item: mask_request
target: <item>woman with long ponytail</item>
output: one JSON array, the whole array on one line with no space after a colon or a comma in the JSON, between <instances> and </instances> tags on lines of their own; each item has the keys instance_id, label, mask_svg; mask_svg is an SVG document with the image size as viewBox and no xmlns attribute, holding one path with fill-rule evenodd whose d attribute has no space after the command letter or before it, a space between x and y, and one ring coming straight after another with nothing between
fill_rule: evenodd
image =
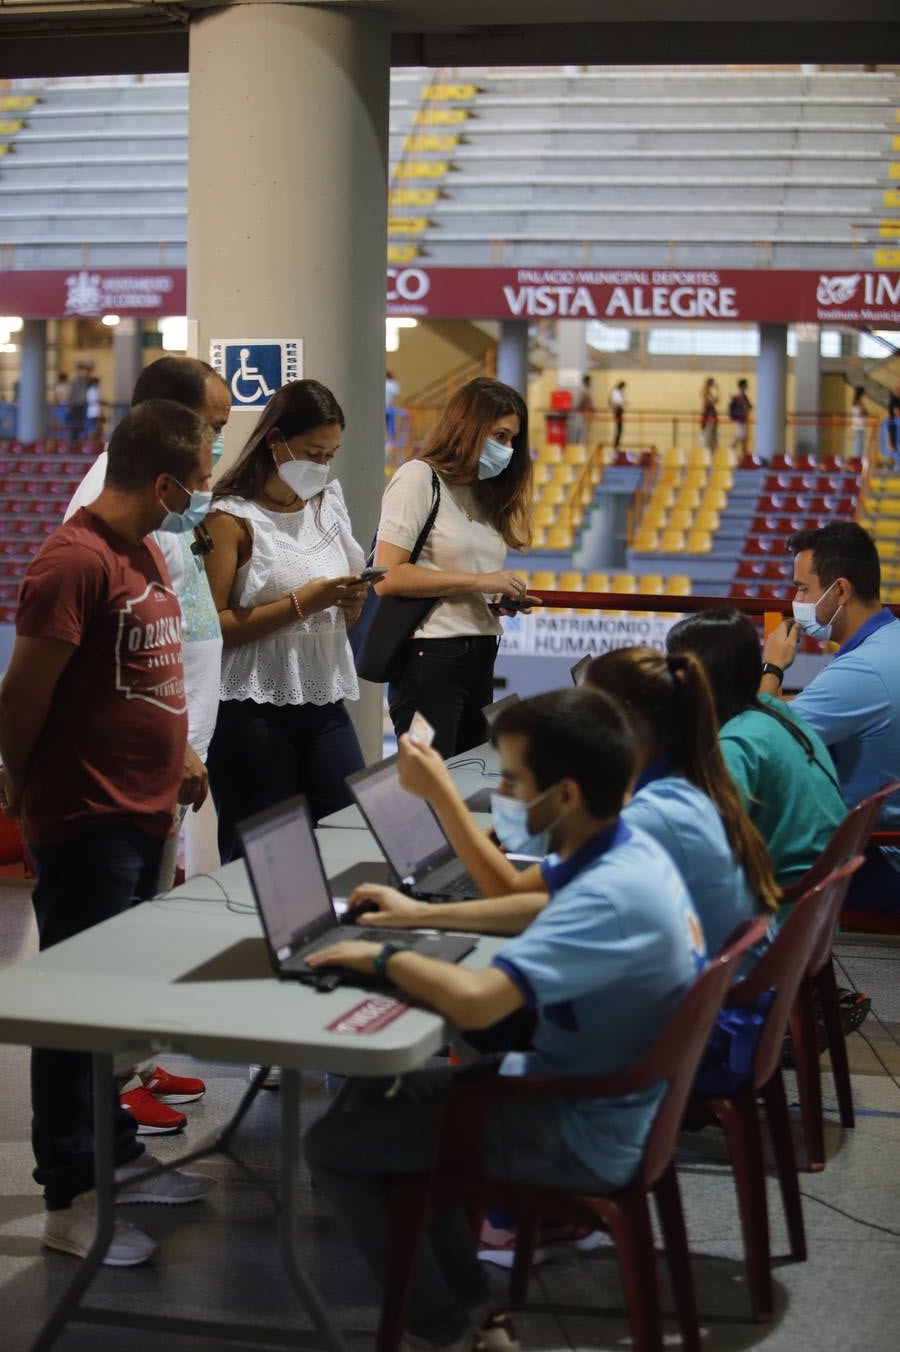
<instances>
[{"instance_id":1,"label":"woman with long ponytail","mask_svg":"<svg viewBox=\"0 0 900 1352\"><path fill-rule=\"evenodd\" d=\"M701 663L688 654L670 657L644 646L612 651L594 659L586 671L584 682L615 697L625 709L638 743L638 770L632 799L622 815L627 824L644 830L664 846L681 871L704 928L709 954L718 953L737 923L778 907L780 894L763 839L746 814L719 750L713 700Z\"/></svg>"},{"instance_id":2,"label":"woman with long ponytail","mask_svg":"<svg viewBox=\"0 0 900 1352\"><path fill-rule=\"evenodd\" d=\"M784 887L805 874L825 847L846 811L831 757L820 737L781 700L766 694L757 695L762 673L762 660L758 635L749 617L729 607L694 614L677 623L667 635L667 649L672 655L691 654L703 665L714 697L718 728L718 742L726 765L749 816L767 844L777 882Z\"/></svg>"}]
</instances>

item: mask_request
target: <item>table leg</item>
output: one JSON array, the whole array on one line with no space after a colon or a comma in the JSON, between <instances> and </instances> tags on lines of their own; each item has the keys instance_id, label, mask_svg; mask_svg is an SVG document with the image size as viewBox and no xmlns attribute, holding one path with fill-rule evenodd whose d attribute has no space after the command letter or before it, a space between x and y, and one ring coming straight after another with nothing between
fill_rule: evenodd
<instances>
[{"instance_id":1,"label":"table leg","mask_svg":"<svg viewBox=\"0 0 900 1352\"><path fill-rule=\"evenodd\" d=\"M281 1103L279 1179L279 1226L283 1265L316 1329L331 1352L347 1352L346 1344L330 1319L308 1274L300 1262L298 1239L299 1217L298 1213L300 1072L283 1067L281 1078Z\"/></svg>"},{"instance_id":2,"label":"table leg","mask_svg":"<svg viewBox=\"0 0 900 1352\"><path fill-rule=\"evenodd\" d=\"M95 1142L96 1232L92 1245L33 1345L32 1352L48 1352L67 1322L75 1313L82 1297L98 1272L112 1239L114 1227L114 1151L115 1145L114 1114L118 1096L118 1087L114 1079L112 1055L93 1053L94 1124Z\"/></svg>"}]
</instances>

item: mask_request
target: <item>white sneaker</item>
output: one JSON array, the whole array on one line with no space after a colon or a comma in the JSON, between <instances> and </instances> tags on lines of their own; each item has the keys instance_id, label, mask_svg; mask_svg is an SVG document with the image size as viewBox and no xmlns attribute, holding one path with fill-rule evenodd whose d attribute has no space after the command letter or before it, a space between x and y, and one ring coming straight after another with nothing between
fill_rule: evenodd
<instances>
[{"instance_id":1,"label":"white sneaker","mask_svg":"<svg viewBox=\"0 0 900 1352\"><path fill-rule=\"evenodd\" d=\"M281 1081L281 1072L279 1067L270 1067L266 1075L261 1082L261 1088L270 1089L279 1089ZM262 1067L260 1065L251 1063L248 1067L248 1075L251 1082Z\"/></svg>"},{"instance_id":2,"label":"white sneaker","mask_svg":"<svg viewBox=\"0 0 900 1352\"><path fill-rule=\"evenodd\" d=\"M96 1230L96 1194L92 1191L77 1196L69 1208L46 1212L42 1241L43 1246L81 1258L85 1257L91 1248ZM146 1262L156 1253L157 1245L147 1234L124 1222L116 1222L109 1248L102 1261L109 1266L135 1266Z\"/></svg>"},{"instance_id":3,"label":"white sneaker","mask_svg":"<svg viewBox=\"0 0 900 1352\"><path fill-rule=\"evenodd\" d=\"M206 1175L194 1172L173 1170L148 1179L143 1177L148 1170L158 1166L158 1161L147 1155L134 1163L115 1169L115 1182L121 1185L115 1199L117 1204L153 1203L157 1204L182 1205L203 1199L215 1184L215 1180Z\"/></svg>"},{"instance_id":4,"label":"white sneaker","mask_svg":"<svg viewBox=\"0 0 900 1352\"><path fill-rule=\"evenodd\" d=\"M459 1339L450 1344L435 1344L410 1333L404 1333L399 1342L398 1352L482 1352L482 1346L477 1331L469 1330Z\"/></svg>"}]
</instances>

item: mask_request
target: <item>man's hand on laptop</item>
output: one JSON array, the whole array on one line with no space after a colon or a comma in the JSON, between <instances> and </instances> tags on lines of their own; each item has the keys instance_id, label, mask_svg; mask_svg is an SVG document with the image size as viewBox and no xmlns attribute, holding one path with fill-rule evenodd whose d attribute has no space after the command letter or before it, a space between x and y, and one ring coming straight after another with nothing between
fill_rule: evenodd
<instances>
[{"instance_id":1,"label":"man's hand on laptop","mask_svg":"<svg viewBox=\"0 0 900 1352\"><path fill-rule=\"evenodd\" d=\"M368 974L373 973L375 960L382 951L382 944L356 940L339 942L326 949L311 954L306 961L310 968L336 966Z\"/></svg>"},{"instance_id":2,"label":"man's hand on laptop","mask_svg":"<svg viewBox=\"0 0 900 1352\"><path fill-rule=\"evenodd\" d=\"M429 904L417 901L390 887L376 884L362 884L354 890L348 899L344 921L348 919L362 927L371 926L378 928L408 928L428 923ZM375 909L367 909L357 917L351 913L365 903L373 904Z\"/></svg>"}]
</instances>

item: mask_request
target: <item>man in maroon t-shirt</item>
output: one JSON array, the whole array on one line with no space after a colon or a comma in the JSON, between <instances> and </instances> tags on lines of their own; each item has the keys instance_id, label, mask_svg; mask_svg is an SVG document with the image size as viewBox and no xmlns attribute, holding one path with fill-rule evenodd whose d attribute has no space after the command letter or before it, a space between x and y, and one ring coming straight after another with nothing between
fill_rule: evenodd
<instances>
[{"instance_id":1,"label":"man in maroon t-shirt","mask_svg":"<svg viewBox=\"0 0 900 1352\"><path fill-rule=\"evenodd\" d=\"M154 895L163 845L172 828L177 801L201 802L206 788L184 772L187 720L181 653L181 611L161 553L148 537L172 513L180 513L210 486L212 428L195 414L168 400L152 400L132 408L111 436L105 489L89 509L82 509L48 539L28 569L20 591L14 650L0 692L0 754L5 768L2 790L8 812L19 816L37 871L33 900L42 950L127 909L137 900ZM85 1054L33 1049L32 1058L34 1177L46 1190L45 1245L82 1257L94 1235L91 1061ZM187 1202L205 1194L210 1183L206 1176L171 1173L145 1184L132 1163L118 1201ZM131 1227L118 1225L105 1261L118 1267L145 1261L156 1249L152 1239ZM127 1167L143 1153L134 1117L121 1107L116 1122L116 1164Z\"/></svg>"}]
</instances>

